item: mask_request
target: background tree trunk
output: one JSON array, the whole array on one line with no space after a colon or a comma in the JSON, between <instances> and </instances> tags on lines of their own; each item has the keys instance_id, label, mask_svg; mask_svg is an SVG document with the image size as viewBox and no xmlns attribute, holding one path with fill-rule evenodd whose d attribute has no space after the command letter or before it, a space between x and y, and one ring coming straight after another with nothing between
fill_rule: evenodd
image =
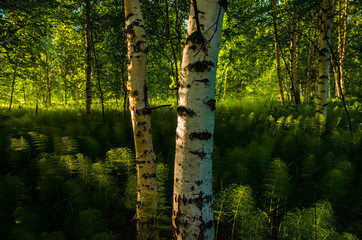
<instances>
[{"instance_id":1,"label":"background tree trunk","mask_svg":"<svg viewBox=\"0 0 362 240\"><path fill-rule=\"evenodd\" d=\"M68 86L67 77L68 71L66 62L64 62L64 101L67 106L67 89L68 91L67 87L68 88L67 84Z\"/></svg>"},{"instance_id":2,"label":"background tree trunk","mask_svg":"<svg viewBox=\"0 0 362 240\"><path fill-rule=\"evenodd\" d=\"M339 23L340 28L339 35L341 39L339 39L339 49L340 49L339 53L340 57L339 55L340 80L340 90L343 95L346 93L345 88L344 74L343 69L345 59L346 49L347 37L347 33L348 27L347 29L348 17L348 8L349 0L345 0L344 14L342 19L343 19L344 28L343 29L343 41L342 38L342 25L341 27L342 22ZM339 4L341 5L342 0L339 0ZM340 8L340 12L341 10L341 6Z\"/></svg>"},{"instance_id":3,"label":"background tree trunk","mask_svg":"<svg viewBox=\"0 0 362 240\"><path fill-rule=\"evenodd\" d=\"M226 8L226 1L191 0L186 42L183 53L180 82L178 90L178 123L176 131L176 149L174 175L173 213L172 218L174 239L192 240L197 239L214 239L214 231L213 200L212 184L211 180L214 124L216 68L220 43L223 15Z\"/></svg>"},{"instance_id":4,"label":"background tree trunk","mask_svg":"<svg viewBox=\"0 0 362 240\"><path fill-rule=\"evenodd\" d=\"M104 122L105 120L104 101L104 96L101 85L100 72L99 66L97 58L96 49L95 51L95 46L92 35L91 34L92 46L94 56L95 64L97 73L97 77L98 89L100 93L100 97L102 110L102 118Z\"/></svg>"},{"instance_id":5,"label":"background tree trunk","mask_svg":"<svg viewBox=\"0 0 362 240\"><path fill-rule=\"evenodd\" d=\"M276 21L277 15L277 11L276 0L273 0L272 3L272 15L273 21L274 37L274 41L276 57L276 64L277 78L279 90L279 94L280 100L282 105L285 105L282 80L280 65L280 52L278 36L277 22Z\"/></svg>"},{"instance_id":6,"label":"background tree trunk","mask_svg":"<svg viewBox=\"0 0 362 240\"><path fill-rule=\"evenodd\" d=\"M293 12L292 15L291 31L290 50L290 65L291 85L291 89L290 93L291 93L292 100L295 104L299 104L300 102L299 88L298 77L297 70L298 72L297 63L298 59L297 58L297 38L296 31L295 12Z\"/></svg>"},{"instance_id":7,"label":"background tree trunk","mask_svg":"<svg viewBox=\"0 0 362 240\"><path fill-rule=\"evenodd\" d=\"M20 45L20 41L18 44L17 51L17 53L15 62L13 78L12 82L11 95L10 99L9 110L11 110L12 105L13 101L14 91L16 79L17 74L17 70L19 61Z\"/></svg>"},{"instance_id":8,"label":"background tree trunk","mask_svg":"<svg viewBox=\"0 0 362 240\"><path fill-rule=\"evenodd\" d=\"M320 17L320 21L321 25L320 25L319 48L319 75L317 92L316 101L317 99L316 115L317 119L322 121L323 126L327 116L327 106L329 78L329 74L330 56L331 58L330 49L331 28L332 16L332 8L333 10L332 0L323 0L323 3Z\"/></svg>"},{"instance_id":9,"label":"background tree trunk","mask_svg":"<svg viewBox=\"0 0 362 240\"><path fill-rule=\"evenodd\" d=\"M50 67L49 66L48 56L46 54L46 103L52 104L51 103L51 81L52 69L49 70Z\"/></svg>"},{"instance_id":10,"label":"background tree trunk","mask_svg":"<svg viewBox=\"0 0 362 240\"><path fill-rule=\"evenodd\" d=\"M146 57L148 46L146 40L144 23L140 7L138 0L124 0L126 23L126 27L128 47L128 79L127 86L129 94L129 98L136 157L137 181L137 207L136 211L137 229L137 239L157 239L157 232L153 225L157 213L156 194L157 190L156 169L156 156L153 150L151 127L151 110L148 103L146 84Z\"/></svg>"},{"instance_id":11,"label":"background tree trunk","mask_svg":"<svg viewBox=\"0 0 362 240\"><path fill-rule=\"evenodd\" d=\"M227 99L226 98L227 90L227 82L228 76L228 72L226 69L225 76L224 89L223 96L223 100Z\"/></svg>"},{"instance_id":12,"label":"background tree trunk","mask_svg":"<svg viewBox=\"0 0 362 240\"><path fill-rule=\"evenodd\" d=\"M86 0L85 3L85 34L85 71L86 79L85 84L86 110L86 114L90 114L91 109L92 97L92 87L91 76L92 68L91 43L91 22L90 18L91 6L90 0Z\"/></svg>"}]
</instances>

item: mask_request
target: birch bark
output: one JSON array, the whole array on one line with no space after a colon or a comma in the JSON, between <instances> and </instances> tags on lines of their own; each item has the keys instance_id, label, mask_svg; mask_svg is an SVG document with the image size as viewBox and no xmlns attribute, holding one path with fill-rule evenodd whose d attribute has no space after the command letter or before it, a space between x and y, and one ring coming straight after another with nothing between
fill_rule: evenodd
<instances>
[{"instance_id":1,"label":"birch bark","mask_svg":"<svg viewBox=\"0 0 362 240\"><path fill-rule=\"evenodd\" d=\"M153 150L151 127L151 110L148 103L146 84L146 57L148 46L146 41L145 30L142 14L138 0L124 0L126 23L126 27L128 51L128 80L127 85L129 97L131 117L135 147L137 176L137 206L136 210L137 230L137 240L157 239L157 232L153 226L157 211L156 198L157 187L156 172L156 156Z\"/></svg>"},{"instance_id":2,"label":"birch bark","mask_svg":"<svg viewBox=\"0 0 362 240\"><path fill-rule=\"evenodd\" d=\"M321 12L320 21L321 25L320 25L319 48L319 73L316 98L317 103L316 110L316 118L324 124L325 120L327 116L327 106L329 77L330 53L331 24L332 20L332 11L333 7L332 0L323 0L322 8Z\"/></svg>"},{"instance_id":3,"label":"birch bark","mask_svg":"<svg viewBox=\"0 0 362 240\"><path fill-rule=\"evenodd\" d=\"M215 101L215 90L216 68L220 43L223 15L226 9L226 1L212 0L191 0L186 42L184 48L181 69L181 74L178 91L178 122L176 132L176 149L174 175L173 214L172 218L174 239L192 240L199 239L214 239L213 196L211 178L213 142Z\"/></svg>"}]
</instances>

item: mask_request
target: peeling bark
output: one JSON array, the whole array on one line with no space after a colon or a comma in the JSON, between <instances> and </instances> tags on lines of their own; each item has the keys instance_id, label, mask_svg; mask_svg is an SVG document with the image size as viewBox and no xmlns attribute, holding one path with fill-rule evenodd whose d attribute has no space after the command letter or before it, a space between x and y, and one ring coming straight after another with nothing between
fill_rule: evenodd
<instances>
[{"instance_id":1,"label":"peeling bark","mask_svg":"<svg viewBox=\"0 0 362 240\"><path fill-rule=\"evenodd\" d=\"M128 47L128 80L127 85L133 131L136 157L137 181L137 207L136 211L137 229L137 240L153 239L157 239L157 231L154 227L154 222L157 212L156 194L157 190L156 169L156 156L153 150L151 127L151 110L148 104L146 82L146 55L148 50L148 46L146 40L142 14L138 0L124 0L126 23L126 28Z\"/></svg>"},{"instance_id":2,"label":"peeling bark","mask_svg":"<svg viewBox=\"0 0 362 240\"><path fill-rule=\"evenodd\" d=\"M211 179L213 140L215 104L215 89L216 69L221 33L223 15L226 9L226 1L221 1L192 0L190 4L190 11L186 42L183 53L180 83L178 90L178 124L176 132L176 150L174 176L173 212L172 218L174 239L192 240L201 239L214 239L213 197Z\"/></svg>"}]
</instances>

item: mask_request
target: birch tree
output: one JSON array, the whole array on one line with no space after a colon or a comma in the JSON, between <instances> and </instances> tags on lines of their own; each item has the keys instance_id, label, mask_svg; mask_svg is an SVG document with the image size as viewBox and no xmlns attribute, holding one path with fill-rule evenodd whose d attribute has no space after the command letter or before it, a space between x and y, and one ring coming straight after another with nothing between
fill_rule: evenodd
<instances>
[{"instance_id":1,"label":"birch tree","mask_svg":"<svg viewBox=\"0 0 362 240\"><path fill-rule=\"evenodd\" d=\"M318 57L319 65L319 72L317 88L316 99L317 103L316 110L316 118L321 121L324 127L324 122L327 116L327 105L329 77L330 51L331 26L332 18L332 11L333 7L332 0L324 0L321 7L320 22L319 51L319 59Z\"/></svg>"},{"instance_id":2,"label":"birch tree","mask_svg":"<svg viewBox=\"0 0 362 240\"><path fill-rule=\"evenodd\" d=\"M156 233L153 226L152 221L156 215L156 199L155 194L157 190L156 169L156 156L153 150L151 127L151 110L148 103L146 85L146 56L148 48L145 35L145 28L140 5L138 0L124 0L126 23L127 42L128 50L128 79L127 86L129 94L129 98L136 157L137 181L137 205L136 209L137 231L137 239L139 240L156 238Z\"/></svg>"},{"instance_id":3,"label":"birch tree","mask_svg":"<svg viewBox=\"0 0 362 240\"><path fill-rule=\"evenodd\" d=\"M178 106L177 110L178 118L176 133L176 149L174 175L173 214L172 218L174 239L214 239L213 196L211 178L215 103L215 86L216 70L221 34L223 15L226 9L226 1L210 0L191 0L188 26L181 68L181 73L178 90Z\"/></svg>"}]
</instances>

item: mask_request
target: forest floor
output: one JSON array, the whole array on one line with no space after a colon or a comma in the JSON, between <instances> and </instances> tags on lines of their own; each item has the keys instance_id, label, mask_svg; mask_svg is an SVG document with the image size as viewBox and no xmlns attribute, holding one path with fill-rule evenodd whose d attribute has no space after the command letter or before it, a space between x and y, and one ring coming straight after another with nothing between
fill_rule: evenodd
<instances>
[{"instance_id":1,"label":"forest floor","mask_svg":"<svg viewBox=\"0 0 362 240\"><path fill-rule=\"evenodd\" d=\"M215 222L218 239L362 239L362 176L361 172L362 150L362 104L356 100L350 101L348 108L352 120L353 132L349 131L346 115L339 99L331 100L328 107L328 116L324 134L314 119L315 110L314 105L282 106L277 102L262 100L245 99L221 101L217 104L214 143L213 170L213 184L215 195ZM14 240L83 239L135 239L135 225L134 215L136 190L132 132L129 116L125 116L120 109L107 107L104 121L98 105L90 116L85 116L82 109L61 105L55 105L40 109L37 115L32 107L13 108L11 112L4 106L0 108L0 217L0 235L4 239ZM171 234L172 174L175 146L176 111L174 107L155 109L152 114L152 126L155 151L158 157L159 201L159 215L155 221L160 232L160 239L170 239Z\"/></svg>"}]
</instances>

